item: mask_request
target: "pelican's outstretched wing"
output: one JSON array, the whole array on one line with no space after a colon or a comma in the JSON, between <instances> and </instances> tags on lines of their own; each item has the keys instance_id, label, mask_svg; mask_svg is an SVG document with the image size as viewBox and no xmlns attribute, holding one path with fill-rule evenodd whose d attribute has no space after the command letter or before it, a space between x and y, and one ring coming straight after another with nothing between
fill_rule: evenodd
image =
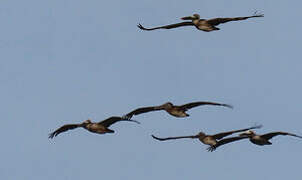
<instances>
[{"instance_id":1,"label":"pelican's outstretched wing","mask_svg":"<svg viewBox=\"0 0 302 180\"><path fill-rule=\"evenodd\" d=\"M49 138L51 138L51 139L58 135L59 134L66 131L74 129L80 127L80 125L78 124L68 124L64 125L53 132L49 134Z\"/></svg>"},{"instance_id":2,"label":"pelican's outstretched wing","mask_svg":"<svg viewBox=\"0 0 302 180\"><path fill-rule=\"evenodd\" d=\"M226 136L230 135L234 133L242 132L253 129L257 129L262 127L262 125L256 125L258 126L253 126L249 128L236 130L232 131L224 132L213 135L214 138L219 140L220 139L224 138Z\"/></svg>"},{"instance_id":3,"label":"pelican's outstretched wing","mask_svg":"<svg viewBox=\"0 0 302 180\"><path fill-rule=\"evenodd\" d=\"M295 134L284 132L273 132L269 133L261 135L261 137L262 137L268 140L274 137L274 136L281 135L287 135L297 137L302 138L302 136L299 136Z\"/></svg>"},{"instance_id":4,"label":"pelican's outstretched wing","mask_svg":"<svg viewBox=\"0 0 302 180\"><path fill-rule=\"evenodd\" d=\"M110 117L98 123L99 124L105 126L103 127L108 127L115 123L119 121L127 121L134 122L140 124L140 122L133 120L126 119L122 117L115 116L111 116L113 117Z\"/></svg>"},{"instance_id":5,"label":"pelican's outstretched wing","mask_svg":"<svg viewBox=\"0 0 302 180\"><path fill-rule=\"evenodd\" d=\"M158 111L164 109L160 106L153 106L151 107L146 107L138 108L123 116L124 117L127 119L131 119L133 115L138 115L140 114L149 112L154 111Z\"/></svg>"},{"instance_id":6,"label":"pelican's outstretched wing","mask_svg":"<svg viewBox=\"0 0 302 180\"><path fill-rule=\"evenodd\" d=\"M173 24L163 26L151 28L146 28L144 27L140 24L136 25L139 26L137 27L143 30L147 30L147 31L159 29L169 29L185 26L193 26L195 25L191 22L188 22L186 21L184 22Z\"/></svg>"},{"instance_id":7,"label":"pelican's outstretched wing","mask_svg":"<svg viewBox=\"0 0 302 180\"><path fill-rule=\"evenodd\" d=\"M174 137L160 138L153 135L150 135L155 139L161 141L171 140L175 139L190 138L195 139L193 138L198 138L199 136L198 135L190 136L180 136Z\"/></svg>"},{"instance_id":8,"label":"pelican's outstretched wing","mask_svg":"<svg viewBox=\"0 0 302 180\"><path fill-rule=\"evenodd\" d=\"M251 18L260 17L264 17L264 14L256 14L252 16L242 17L226 18L216 18L207 20L208 23L214 26L216 26L222 23L225 23L231 21L236 21L245 20Z\"/></svg>"},{"instance_id":9,"label":"pelican's outstretched wing","mask_svg":"<svg viewBox=\"0 0 302 180\"><path fill-rule=\"evenodd\" d=\"M247 137L241 137L237 136L239 137L234 137L222 139L223 140L218 141L216 145L212 146L211 145L208 149L207 147L207 150L213 152L211 151L217 150L215 149L222 145L233 142L244 139L249 138Z\"/></svg>"},{"instance_id":10,"label":"pelican's outstretched wing","mask_svg":"<svg viewBox=\"0 0 302 180\"><path fill-rule=\"evenodd\" d=\"M214 102L200 101L198 102L194 102L186 104L179 106L181 109L187 110L198 106L205 105L211 105L220 106L224 106L229 108L233 108L233 106L227 104L223 104Z\"/></svg>"}]
</instances>

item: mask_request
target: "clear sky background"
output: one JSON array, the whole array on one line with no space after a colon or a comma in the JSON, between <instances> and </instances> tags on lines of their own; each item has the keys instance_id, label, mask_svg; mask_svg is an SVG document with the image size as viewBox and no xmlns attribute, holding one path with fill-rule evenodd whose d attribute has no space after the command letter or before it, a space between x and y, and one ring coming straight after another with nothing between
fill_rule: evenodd
<instances>
[{"instance_id":1,"label":"clear sky background","mask_svg":"<svg viewBox=\"0 0 302 180\"><path fill-rule=\"evenodd\" d=\"M252 180L256 179L293 180L301 179L302 140L294 137L279 136L272 139L273 145L262 147L252 144L247 140L223 146L212 153L206 151L207 146L196 140L183 140L164 142L155 141L150 135L164 136L194 135L201 131L211 134L236 129L248 127L256 123L265 125L262 129L255 131L261 134L281 130L302 135L301 106L302 99L301 70L302 65L301 58L302 26L300 22L302 1L261 0L249 1L231 0L227 1L195 0L184 1L166 0L109 0L92 0L88 1L78 0L1 0L0 5L1 34L0 39L0 97L1 130L0 167L0 179L11 180L60 180L103 179L118 180L122 179L141 180L167 179L180 180L189 179L226 180L237 179ZM201 100L233 104L234 109L210 106L195 108L189 111L190 118L175 118L164 112L153 112L134 117L141 125L124 122L114 124L111 128L115 130L115 134L101 135L90 133L81 128L61 134L52 140L48 140L48 134L64 124L81 122L89 118L95 121L100 121L114 115L122 115L138 107L144 106L159 105L168 101L178 104ZM244 16L252 15L257 10L264 13L266 17L237 22L232 22L220 25L221 30L210 33L199 31L192 26L170 30L142 31L135 26L140 23L147 27L180 22L180 17L198 13L204 18Z\"/></svg>"}]
</instances>

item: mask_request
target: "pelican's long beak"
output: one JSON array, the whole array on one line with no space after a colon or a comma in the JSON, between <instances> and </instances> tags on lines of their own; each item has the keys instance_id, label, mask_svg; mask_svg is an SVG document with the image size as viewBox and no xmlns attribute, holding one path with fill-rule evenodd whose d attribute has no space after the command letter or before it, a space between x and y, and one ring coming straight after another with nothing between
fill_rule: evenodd
<instances>
[{"instance_id":1,"label":"pelican's long beak","mask_svg":"<svg viewBox=\"0 0 302 180\"><path fill-rule=\"evenodd\" d=\"M241 137L247 137L251 134L248 134L245 132L238 135Z\"/></svg>"},{"instance_id":2,"label":"pelican's long beak","mask_svg":"<svg viewBox=\"0 0 302 180\"><path fill-rule=\"evenodd\" d=\"M187 17L183 17L180 19L185 20L193 20L197 18L193 16L185 16Z\"/></svg>"}]
</instances>

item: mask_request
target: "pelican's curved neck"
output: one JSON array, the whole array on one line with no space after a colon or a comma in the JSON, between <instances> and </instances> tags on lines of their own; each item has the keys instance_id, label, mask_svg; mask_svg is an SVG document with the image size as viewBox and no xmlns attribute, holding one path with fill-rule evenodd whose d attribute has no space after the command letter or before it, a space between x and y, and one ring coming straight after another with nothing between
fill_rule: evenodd
<instances>
[{"instance_id":1,"label":"pelican's curved neck","mask_svg":"<svg viewBox=\"0 0 302 180\"><path fill-rule=\"evenodd\" d=\"M195 25L198 25L200 21L200 19L192 19L192 23Z\"/></svg>"}]
</instances>

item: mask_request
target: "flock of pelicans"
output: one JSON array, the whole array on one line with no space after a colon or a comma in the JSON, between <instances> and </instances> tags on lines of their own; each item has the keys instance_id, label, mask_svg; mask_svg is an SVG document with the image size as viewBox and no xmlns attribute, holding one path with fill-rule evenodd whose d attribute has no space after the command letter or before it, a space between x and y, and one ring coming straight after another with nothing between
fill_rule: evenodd
<instances>
[{"instance_id":1,"label":"flock of pelicans","mask_svg":"<svg viewBox=\"0 0 302 180\"><path fill-rule=\"evenodd\" d=\"M113 116L99 122L93 122L89 119L79 124L68 124L64 125L53 132L49 134L49 138L53 138L63 132L77 128L81 127L91 132L99 134L114 133L114 130L109 129L110 126L115 123L121 121L125 121L139 123L138 121L132 119L133 116L154 111L164 110L171 115L175 117L182 118L190 116L185 112L194 107L205 105L220 106L229 108L233 108L232 105L213 102L200 101L198 102L194 102L182 105L174 105L170 102L157 106L144 107L138 108L132 111L125 115L121 116ZM260 125L242 129L224 132L212 135L205 134L204 132L200 132L196 135L184 136L179 136L162 138L152 135L153 138L159 141L163 141L187 138L194 139L198 139L204 144L209 145L207 150L212 152L213 151L220 146L226 144L244 139L248 139L254 144L262 146L265 145L270 145L272 144L269 140L275 136L280 135L287 135L302 138L302 136L286 132L272 132L265 134L261 135L257 135L252 129L257 129L263 127ZM216 26L222 23L233 21L237 21L249 19L249 18L264 17L264 15L256 13L252 16L242 17L226 18L200 19L200 15L196 14L189 16L181 18L183 20L190 20L179 23L156 27L150 28L146 28L140 24L138 24L138 28L149 31L159 29L169 29L176 28L184 26L195 26L197 29L208 32L212 31L219 30ZM227 138L226 137L231 135L235 133L240 133L239 135Z\"/></svg>"}]
</instances>

